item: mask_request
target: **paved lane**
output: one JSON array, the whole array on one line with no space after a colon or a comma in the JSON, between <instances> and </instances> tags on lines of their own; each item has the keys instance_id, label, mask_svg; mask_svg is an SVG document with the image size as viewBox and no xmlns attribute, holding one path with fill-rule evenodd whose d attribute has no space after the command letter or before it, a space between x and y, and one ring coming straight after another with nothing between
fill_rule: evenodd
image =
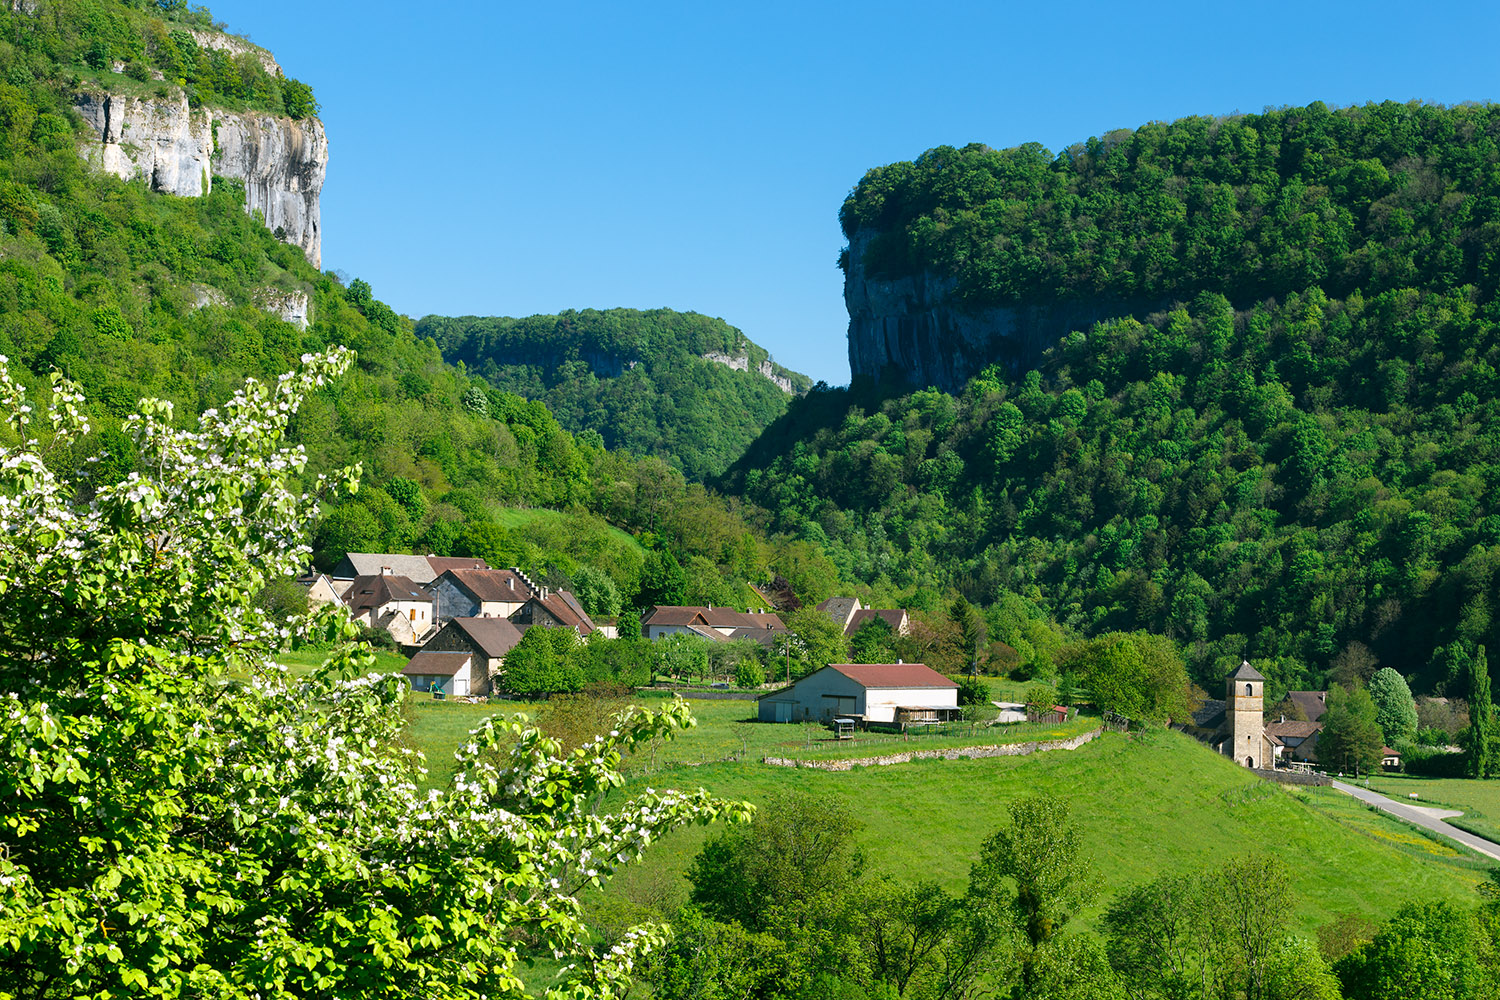
<instances>
[{"instance_id":1,"label":"paved lane","mask_svg":"<svg viewBox=\"0 0 1500 1000\"><path fill-rule=\"evenodd\" d=\"M1489 857L1500 860L1500 845L1452 826L1444 821L1443 817L1461 816L1463 812L1410 805L1363 788L1335 780L1332 787L1404 820L1431 830Z\"/></svg>"}]
</instances>

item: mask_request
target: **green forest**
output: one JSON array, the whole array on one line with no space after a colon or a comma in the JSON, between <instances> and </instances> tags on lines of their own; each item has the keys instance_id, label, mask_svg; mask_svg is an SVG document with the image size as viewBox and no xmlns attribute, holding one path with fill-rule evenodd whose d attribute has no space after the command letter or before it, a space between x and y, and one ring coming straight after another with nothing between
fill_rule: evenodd
<instances>
[{"instance_id":1,"label":"green forest","mask_svg":"<svg viewBox=\"0 0 1500 1000\"><path fill-rule=\"evenodd\" d=\"M722 474L768 424L786 411L788 393L757 371L769 359L767 352L722 320L673 310L592 309L516 319L505 317L424 317L416 323L417 337L434 339L449 362L461 364L499 389L544 402L559 422L573 434L595 434L607 449L661 458L692 480L701 481ZM798 393L807 391L812 380L774 364L770 368ZM748 371L738 371L703 357L708 354L747 359Z\"/></svg>"},{"instance_id":2,"label":"green forest","mask_svg":"<svg viewBox=\"0 0 1500 1000\"><path fill-rule=\"evenodd\" d=\"M1066 334L1024 375L986 368L958 396L867 385L809 393L763 435L723 482L771 514L767 525L824 547L844 574L898 590L955 588L982 605L1012 591L1038 602L1070 630L1149 629L1183 643L1199 683L1214 691L1223 668L1247 655L1280 690L1321 688L1338 658L1393 664L1426 692L1447 691L1480 644L1496 648L1495 569L1500 563L1500 413L1493 398L1500 359L1500 312L1494 296L1500 108L1386 104L1331 112L1320 105L1224 120L1194 119L1111 134L1050 158L1041 148L941 150L867 174L842 210L847 233L877 227L869 252L886 271L931 269L956 277L964 301L987 304L1083 295L1158 299L1167 305Z\"/></svg>"}]
</instances>

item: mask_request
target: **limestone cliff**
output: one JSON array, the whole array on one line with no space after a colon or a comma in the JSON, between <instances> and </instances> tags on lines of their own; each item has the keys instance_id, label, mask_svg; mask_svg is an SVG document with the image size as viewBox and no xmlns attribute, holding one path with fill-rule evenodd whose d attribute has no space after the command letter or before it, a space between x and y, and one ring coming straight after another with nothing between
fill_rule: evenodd
<instances>
[{"instance_id":1,"label":"limestone cliff","mask_svg":"<svg viewBox=\"0 0 1500 1000\"><path fill-rule=\"evenodd\" d=\"M793 394L795 389L791 379L781 372L769 359L764 359L756 366L755 371L763 377L779 387L784 393ZM709 352L701 355L704 360L724 365L734 370L749 372L751 359L748 354L731 355L719 352Z\"/></svg>"},{"instance_id":2,"label":"limestone cliff","mask_svg":"<svg viewBox=\"0 0 1500 1000\"><path fill-rule=\"evenodd\" d=\"M1062 302L971 310L952 300L956 282L952 277L925 273L910 277L884 278L867 275L863 263L864 252L875 233L864 229L852 237L847 257L844 295L849 316L848 345L851 376L904 382L916 388L932 387L958 393L967 381L990 364L1000 364L1015 374L1034 366L1048 346L1070 330L1086 328L1103 319L1146 311L1148 304L1097 300Z\"/></svg>"},{"instance_id":3,"label":"limestone cliff","mask_svg":"<svg viewBox=\"0 0 1500 1000\"><path fill-rule=\"evenodd\" d=\"M144 177L153 190L185 197L201 196L211 190L212 174L240 180L245 184L247 212L261 212L266 225L284 240L302 247L313 266L321 267L320 192L326 175L328 144L325 129L318 119L297 120L261 113L189 108L184 97L144 98L84 91L74 98L76 109L93 128L96 139L85 143L80 153L101 168L126 179Z\"/></svg>"},{"instance_id":4,"label":"limestone cliff","mask_svg":"<svg viewBox=\"0 0 1500 1000\"><path fill-rule=\"evenodd\" d=\"M327 137L322 122L316 119L297 120L263 114L214 112L214 127L218 143L213 160L215 174L245 182L247 211L263 213L265 224L284 240L302 247L313 267L321 267L321 230L319 196L325 179L329 153Z\"/></svg>"}]
</instances>

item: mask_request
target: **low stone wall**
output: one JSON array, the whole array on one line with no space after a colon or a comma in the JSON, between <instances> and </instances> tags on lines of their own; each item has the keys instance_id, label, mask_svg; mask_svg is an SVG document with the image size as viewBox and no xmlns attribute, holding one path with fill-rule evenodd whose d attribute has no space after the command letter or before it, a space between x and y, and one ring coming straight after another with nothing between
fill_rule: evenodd
<instances>
[{"instance_id":1,"label":"low stone wall","mask_svg":"<svg viewBox=\"0 0 1500 1000\"><path fill-rule=\"evenodd\" d=\"M1074 750L1101 735L1102 728L1090 731L1068 740L1050 741L1038 741L1000 745L991 745L929 750L918 750L873 757L832 760L802 760L787 758L764 757L763 763L774 766L809 768L827 771L848 771L855 767L892 765L919 760L942 759L948 760L1018 756L1057 750Z\"/></svg>"},{"instance_id":2,"label":"low stone wall","mask_svg":"<svg viewBox=\"0 0 1500 1000\"><path fill-rule=\"evenodd\" d=\"M1254 774L1264 779L1283 784L1306 786L1331 786L1333 779L1325 774L1263 769L1251 769Z\"/></svg>"}]
</instances>

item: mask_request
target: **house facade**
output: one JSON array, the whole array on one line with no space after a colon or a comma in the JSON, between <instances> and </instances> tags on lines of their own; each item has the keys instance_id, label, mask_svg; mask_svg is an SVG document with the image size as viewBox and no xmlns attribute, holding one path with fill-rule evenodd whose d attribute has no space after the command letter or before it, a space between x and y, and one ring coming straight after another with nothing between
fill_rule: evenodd
<instances>
[{"instance_id":1,"label":"house facade","mask_svg":"<svg viewBox=\"0 0 1500 1000\"><path fill-rule=\"evenodd\" d=\"M903 724L945 721L959 716L957 684L923 664L832 664L782 689L758 698L758 719L765 722L829 722L836 718L851 718L858 722Z\"/></svg>"},{"instance_id":2,"label":"house facade","mask_svg":"<svg viewBox=\"0 0 1500 1000\"><path fill-rule=\"evenodd\" d=\"M908 635L910 627L909 617L905 609L875 609L864 606L858 598L846 597L832 597L816 605L817 609L829 615L843 630L846 637L850 637L873 618L879 617L887 622L895 635Z\"/></svg>"},{"instance_id":3,"label":"house facade","mask_svg":"<svg viewBox=\"0 0 1500 1000\"><path fill-rule=\"evenodd\" d=\"M475 690L474 654L467 652L443 652L422 650L415 655L402 670L402 674L408 678L413 690L456 696L476 695L489 693L487 685L484 690Z\"/></svg>"},{"instance_id":4,"label":"house facade","mask_svg":"<svg viewBox=\"0 0 1500 1000\"><path fill-rule=\"evenodd\" d=\"M561 590L554 592L545 587L508 617L516 625L572 628L582 639L596 631L594 624L574 595L567 591Z\"/></svg>"},{"instance_id":5,"label":"house facade","mask_svg":"<svg viewBox=\"0 0 1500 1000\"><path fill-rule=\"evenodd\" d=\"M515 570L501 570L460 568L445 571L432 582L431 589L434 595L439 620L445 622L453 618L486 617L509 618L536 594L527 578Z\"/></svg>"},{"instance_id":6,"label":"house facade","mask_svg":"<svg viewBox=\"0 0 1500 1000\"><path fill-rule=\"evenodd\" d=\"M405 619L406 631L418 635L426 633L434 624L432 598L425 588L406 577L383 572L377 575L357 577L343 594L343 603L348 607L352 618L363 625L391 629L395 619Z\"/></svg>"},{"instance_id":7,"label":"house facade","mask_svg":"<svg viewBox=\"0 0 1500 1000\"><path fill-rule=\"evenodd\" d=\"M645 638L655 640L675 634L690 634L713 640L732 638L752 638L760 641L770 633L787 630L780 617L764 609L741 613L733 608L706 606L655 606L642 621L642 633Z\"/></svg>"},{"instance_id":8,"label":"house facade","mask_svg":"<svg viewBox=\"0 0 1500 1000\"><path fill-rule=\"evenodd\" d=\"M503 618L454 618L443 625L427 642L417 657L425 653L466 653L472 656L468 694L485 695L494 692L493 679L501 673L506 654L519 643L524 630Z\"/></svg>"}]
</instances>

